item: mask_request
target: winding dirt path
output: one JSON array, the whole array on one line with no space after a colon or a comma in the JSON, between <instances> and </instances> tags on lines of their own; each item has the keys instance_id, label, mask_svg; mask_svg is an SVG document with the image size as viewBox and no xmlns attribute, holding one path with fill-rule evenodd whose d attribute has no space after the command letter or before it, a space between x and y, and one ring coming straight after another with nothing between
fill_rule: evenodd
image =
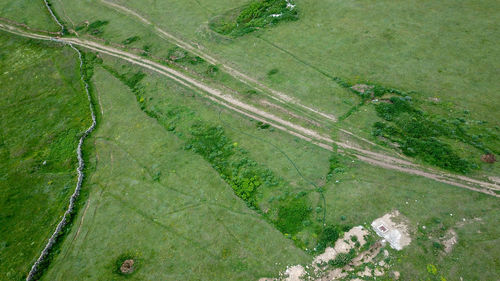
<instances>
[{"instance_id":1,"label":"winding dirt path","mask_svg":"<svg viewBox=\"0 0 500 281\"><path fill-rule=\"evenodd\" d=\"M325 149L331 150L334 143L346 152L353 155L361 161L377 166L410 174L417 175L455 186L479 192L493 196L500 197L494 190L500 190L500 185L463 176L440 172L422 167L409 161L360 148L344 142L337 142L328 137L314 130L295 124L256 107L245 103L220 90L207 85L181 72L139 56L108 46L91 41L77 38L52 38L48 36L26 32L10 25L0 23L0 29L22 36L37 39L75 45L118 58L165 76L205 96L209 99L229 109L259 121L266 122L278 129L317 145Z\"/></svg>"},{"instance_id":2,"label":"winding dirt path","mask_svg":"<svg viewBox=\"0 0 500 281\"><path fill-rule=\"evenodd\" d=\"M155 31L163 38L174 41L176 45L193 53L201 57L211 63L219 65L229 74L240 81L259 90L260 91L270 93L271 98L281 103L292 104L334 122L338 119L331 114L328 114L316 109L301 103L296 99L282 92L274 90L259 82L255 79L244 74L225 63L215 58L203 51L199 45L196 46L185 41L162 29L138 13L124 6L108 0L101 0L101 2L115 10L137 18L143 23L154 28Z\"/></svg>"}]
</instances>

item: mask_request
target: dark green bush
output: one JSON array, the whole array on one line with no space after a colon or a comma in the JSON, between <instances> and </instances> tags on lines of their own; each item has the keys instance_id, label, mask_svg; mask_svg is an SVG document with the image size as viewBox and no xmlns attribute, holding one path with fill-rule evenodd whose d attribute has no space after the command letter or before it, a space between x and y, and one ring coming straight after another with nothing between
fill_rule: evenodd
<instances>
[{"instance_id":1,"label":"dark green bush","mask_svg":"<svg viewBox=\"0 0 500 281\"><path fill-rule=\"evenodd\" d=\"M261 122L262 121L260 121L256 123L257 128L262 129L266 129L270 128L270 124Z\"/></svg>"},{"instance_id":2,"label":"dark green bush","mask_svg":"<svg viewBox=\"0 0 500 281\"><path fill-rule=\"evenodd\" d=\"M320 253L324 251L327 247L333 245L338 238L339 238L342 231L341 226L336 226L330 225L323 228L318 235L318 239L316 247L316 251Z\"/></svg>"},{"instance_id":3,"label":"dark green bush","mask_svg":"<svg viewBox=\"0 0 500 281\"><path fill-rule=\"evenodd\" d=\"M88 25L86 31L93 35L98 35L102 33L103 33L103 27L109 23L109 21L105 20L104 21L98 20L93 22Z\"/></svg>"},{"instance_id":4,"label":"dark green bush","mask_svg":"<svg viewBox=\"0 0 500 281\"><path fill-rule=\"evenodd\" d=\"M254 31L282 21L291 21L299 19L296 7L287 7L287 0L256 0L238 9L232 10L221 16L214 18L209 24L210 28L216 32L224 35L228 35L233 37L237 37Z\"/></svg>"},{"instance_id":5,"label":"dark green bush","mask_svg":"<svg viewBox=\"0 0 500 281\"><path fill-rule=\"evenodd\" d=\"M274 69L269 70L267 74L269 76L271 76L278 73L280 71L276 68L272 68Z\"/></svg>"},{"instance_id":6,"label":"dark green bush","mask_svg":"<svg viewBox=\"0 0 500 281\"><path fill-rule=\"evenodd\" d=\"M122 44L127 45L131 44L141 39L140 38L139 36L132 36L134 37L130 37L126 39L123 42L122 40Z\"/></svg>"},{"instance_id":7,"label":"dark green bush","mask_svg":"<svg viewBox=\"0 0 500 281\"><path fill-rule=\"evenodd\" d=\"M309 218L312 209L310 207L306 197L302 197L298 198L292 198L280 203L278 210L278 218L276 221L276 225L279 230L283 233L289 234L293 235L300 231L303 227L303 222Z\"/></svg>"},{"instance_id":8,"label":"dark green bush","mask_svg":"<svg viewBox=\"0 0 500 281\"><path fill-rule=\"evenodd\" d=\"M465 173L476 167L474 163L462 158L449 144L443 142L443 138L453 139L472 146L486 153L487 149L481 141L479 136L469 134L464 127L465 122L458 119L449 120L430 115L420 110L416 109L409 97L392 97L389 103L380 103L375 106L377 115L388 122L374 122L372 135L384 137L392 142L398 143L403 153L409 156L420 158L426 162L439 167L456 172Z\"/></svg>"},{"instance_id":9,"label":"dark green bush","mask_svg":"<svg viewBox=\"0 0 500 281\"><path fill-rule=\"evenodd\" d=\"M351 249L349 253L339 253L334 260L330 260L329 264L335 267L343 267L350 263L353 258L355 257L356 253L354 249Z\"/></svg>"},{"instance_id":10,"label":"dark green bush","mask_svg":"<svg viewBox=\"0 0 500 281\"><path fill-rule=\"evenodd\" d=\"M108 24L110 22L106 20L103 21L99 20L98 20L96 21L95 21L89 24L88 29L90 30L99 28Z\"/></svg>"}]
</instances>

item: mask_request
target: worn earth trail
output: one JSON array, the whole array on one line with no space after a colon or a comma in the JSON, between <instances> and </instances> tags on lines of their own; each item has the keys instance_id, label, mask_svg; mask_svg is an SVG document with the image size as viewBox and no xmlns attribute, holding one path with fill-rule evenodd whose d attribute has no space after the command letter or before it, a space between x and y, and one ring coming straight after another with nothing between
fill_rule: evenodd
<instances>
[{"instance_id":1,"label":"worn earth trail","mask_svg":"<svg viewBox=\"0 0 500 281\"><path fill-rule=\"evenodd\" d=\"M332 145L336 145L346 153L353 155L362 161L377 166L402 172L421 176L441 182L498 197L500 197L494 190L500 190L500 184L474 179L469 177L446 173L425 168L405 160L360 148L345 142L336 141L314 130L290 122L254 106L247 104L220 90L207 85L179 71L131 53L91 41L72 37L58 38L27 32L11 25L0 23L0 29L11 33L30 38L51 41L67 44L72 44L121 59L155 72L167 77L205 96L212 101L241 114L259 121L266 122L274 127L326 149L332 150Z\"/></svg>"},{"instance_id":2,"label":"worn earth trail","mask_svg":"<svg viewBox=\"0 0 500 281\"><path fill-rule=\"evenodd\" d=\"M201 57L211 63L219 65L228 73L238 80L259 90L270 94L271 98L281 103L288 104L292 104L308 111L330 121L337 121L336 117L331 114L328 114L314 108L304 105L294 98L282 92L274 90L259 82L255 79L244 74L225 63L217 59L203 51L201 46L195 43L191 44L168 32L162 29L138 13L122 5L106 0L101 0L102 3L119 12L135 17L144 24L153 27L155 31L163 38L172 41L179 47L189 51Z\"/></svg>"}]
</instances>

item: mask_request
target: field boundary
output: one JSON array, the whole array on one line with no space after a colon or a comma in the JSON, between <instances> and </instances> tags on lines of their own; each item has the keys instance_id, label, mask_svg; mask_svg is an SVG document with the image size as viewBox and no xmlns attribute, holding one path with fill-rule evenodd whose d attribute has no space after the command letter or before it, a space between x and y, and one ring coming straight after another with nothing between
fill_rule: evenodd
<instances>
[{"instance_id":1,"label":"field boundary","mask_svg":"<svg viewBox=\"0 0 500 281\"><path fill-rule=\"evenodd\" d=\"M77 151L78 166L77 169L78 179L73 194L71 195L68 207L53 233L42 251L40 255L31 268L26 278L26 281L30 281L35 280L40 268L40 265L45 261L56 241L63 231L63 229L67 224L74 210L75 204L79 196L84 177L84 171L85 163L83 158L82 149L83 144L86 138L90 135L97 125L97 121L92 102L92 98L90 93L89 86L85 78L84 69L83 70L84 64L81 51L79 50L70 43L65 43L77 53L80 63L79 70L80 68L80 78L83 84L87 95L92 121L91 125L82 135L79 140ZM47 0L44 0L45 4L53 18L61 28L62 32L61 34L64 33L65 27L60 23L50 7Z\"/></svg>"}]
</instances>

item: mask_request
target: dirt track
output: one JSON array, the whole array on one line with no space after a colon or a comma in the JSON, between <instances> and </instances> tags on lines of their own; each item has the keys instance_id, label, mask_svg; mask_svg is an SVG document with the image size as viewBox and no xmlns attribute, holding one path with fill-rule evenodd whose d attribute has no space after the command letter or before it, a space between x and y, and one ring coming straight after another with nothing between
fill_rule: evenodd
<instances>
[{"instance_id":1,"label":"dirt track","mask_svg":"<svg viewBox=\"0 0 500 281\"><path fill-rule=\"evenodd\" d=\"M362 161L377 166L402 172L421 176L441 182L498 197L500 196L492 190L500 190L500 185L463 176L444 173L421 167L408 161L364 149L342 142L335 142L329 137L321 134L313 130L290 122L254 106L247 104L220 90L207 85L181 72L139 56L108 46L91 41L77 38L52 38L48 36L26 32L10 25L0 23L0 29L22 36L37 39L76 45L124 60L165 76L191 89L204 95L211 100L225 107L256 120L269 123L276 128L308 141L328 150L332 150L332 144L336 144L347 153L352 154Z\"/></svg>"},{"instance_id":2,"label":"dirt track","mask_svg":"<svg viewBox=\"0 0 500 281\"><path fill-rule=\"evenodd\" d=\"M243 83L248 84L261 91L269 93L273 99L281 103L293 104L313 113L318 115L331 121L335 121L337 120L335 116L320 111L316 109L305 105L301 103L294 98L283 93L270 88L259 82L253 78L244 74L204 52L199 48L167 32L156 25L136 12L128 8L113 2L105 0L101 0L102 3L109 6L115 10L135 17L145 24L154 27L155 31L159 33L161 37L174 41L176 45L193 53L203 58L211 63L220 65L224 70Z\"/></svg>"}]
</instances>

